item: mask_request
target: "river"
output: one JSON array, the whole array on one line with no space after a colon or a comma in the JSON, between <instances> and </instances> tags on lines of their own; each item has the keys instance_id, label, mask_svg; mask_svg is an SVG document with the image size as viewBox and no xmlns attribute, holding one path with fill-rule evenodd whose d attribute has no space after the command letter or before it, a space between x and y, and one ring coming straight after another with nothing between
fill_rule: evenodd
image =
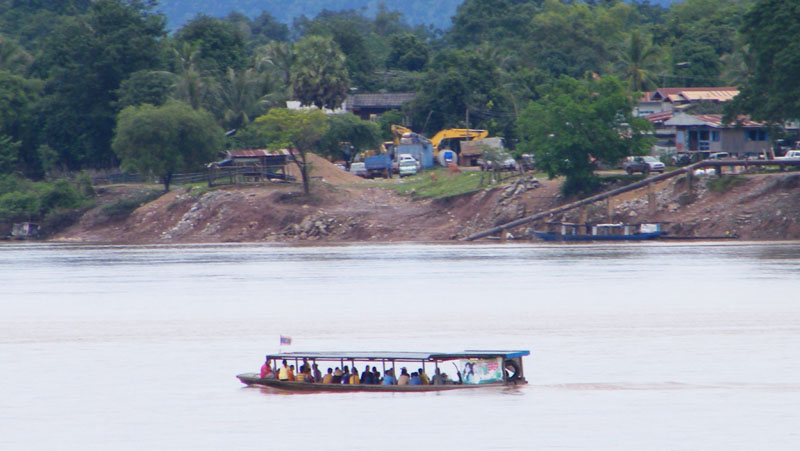
<instances>
[{"instance_id":1,"label":"river","mask_svg":"<svg viewBox=\"0 0 800 451\"><path fill-rule=\"evenodd\" d=\"M800 242L788 243L670 243L598 245L390 245L310 247L271 245L108 246L6 243L0 247L0 450L41 450L402 449L712 450L799 449L800 435ZM365 350L388 351L460 351L466 349L531 349L524 362L529 385L520 388L420 394L282 394L241 385L234 374L257 371L266 353L278 352L281 333L294 339L287 351Z\"/></svg>"}]
</instances>

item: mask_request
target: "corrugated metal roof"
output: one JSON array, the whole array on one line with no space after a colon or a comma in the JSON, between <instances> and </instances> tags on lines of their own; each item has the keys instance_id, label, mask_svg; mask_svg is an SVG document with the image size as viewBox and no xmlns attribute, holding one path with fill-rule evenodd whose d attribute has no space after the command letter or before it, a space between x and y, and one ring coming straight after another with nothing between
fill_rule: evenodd
<instances>
[{"instance_id":1,"label":"corrugated metal roof","mask_svg":"<svg viewBox=\"0 0 800 451\"><path fill-rule=\"evenodd\" d=\"M733 128L737 127L754 128L764 127L764 123L750 120L749 116L741 116L737 117L737 123L731 124L724 124L722 120L723 115L719 114L711 114L691 115L683 113L677 115L673 118L663 123L669 126L707 126L715 128Z\"/></svg>"},{"instance_id":2,"label":"corrugated metal roof","mask_svg":"<svg viewBox=\"0 0 800 451\"><path fill-rule=\"evenodd\" d=\"M416 93L375 93L371 94L356 94L348 96L345 102L348 108L382 107L395 108L399 108L406 103L412 101L416 97Z\"/></svg>"},{"instance_id":3,"label":"corrugated metal roof","mask_svg":"<svg viewBox=\"0 0 800 451\"><path fill-rule=\"evenodd\" d=\"M661 123L667 121L673 117L673 113L669 111L665 112L654 113L643 117L652 123Z\"/></svg>"},{"instance_id":4,"label":"corrugated metal roof","mask_svg":"<svg viewBox=\"0 0 800 451\"><path fill-rule=\"evenodd\" d=\"M647 101L667 99L672 102L681 100L692 101L708 100L725 101L730 100L740 92L737 87L677 87L675 88L659 88L655 91L645 93L643 98Z\"/></svg>"}]
</instances>

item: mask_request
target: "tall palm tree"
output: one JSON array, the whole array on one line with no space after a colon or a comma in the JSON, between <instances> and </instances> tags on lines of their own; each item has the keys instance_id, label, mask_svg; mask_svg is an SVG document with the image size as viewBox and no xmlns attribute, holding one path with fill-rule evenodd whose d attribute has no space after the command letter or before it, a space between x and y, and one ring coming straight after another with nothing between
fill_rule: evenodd
<instances>
[{"instance_id":1,"label":"tall palm tree","mask_svg":"<svg viewBox=\"0 0 800 451\"><path fill-rule=\"evenodd\" d=\"M630 89L637 92L645 91L655 85L655 71L659 63L660 49L644 39L638 30L632 33L630 39L628 48L620 56L623 67L624 75L629 84Z\"/></svg>"},{"instance_id":2,"label":"tall palm tree","mask_svg":"<svg viewBox=\"0 0 800 451\"><path fill-rule=\"evenodd\" d=\"M191 105L193 109L199 109L204 101L208 91L208 84L203 76L197 69L197 63L199 59L200 53L198 46L184 41L179 48L173 48L176 64L175 72L176 78L175 87L175 97Z\"/></svg>"}]
</instances>

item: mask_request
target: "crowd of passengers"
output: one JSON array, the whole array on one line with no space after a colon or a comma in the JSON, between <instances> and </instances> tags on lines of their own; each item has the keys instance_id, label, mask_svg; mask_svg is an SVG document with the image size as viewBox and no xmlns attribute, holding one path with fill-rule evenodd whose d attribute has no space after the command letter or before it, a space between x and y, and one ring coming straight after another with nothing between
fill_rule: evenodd
<instances>
[{"instance_id":1,"label":"crowd of passengers","mask_svg":"<svg viewBox=\"0 0 800 451\"><path fill-rule=\"evenodd\" d=\"M360 375L355 365L351 368L345 365L341 370L339 367L327 368L327 373L323 375L316 363L311 364L305 359L296 374L294 365L287 365L287 361L283 359L281 368L271 368L269 358L261 367L260 378L311 383L336 384L395 385L439 385L455 383L437 368L433 377L429 378L422 367L409 374L406 368L401 368L401 374L396 377L393 368L387 369L383 377L374 365L371 370L368 365Z\"/></svg>"}]
</instances>

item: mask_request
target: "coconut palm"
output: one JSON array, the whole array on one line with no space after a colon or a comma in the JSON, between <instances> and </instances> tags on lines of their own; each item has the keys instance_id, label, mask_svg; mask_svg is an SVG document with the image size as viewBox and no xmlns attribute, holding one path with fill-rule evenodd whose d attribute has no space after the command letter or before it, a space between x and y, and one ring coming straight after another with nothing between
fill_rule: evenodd
<instances>
[{"instance_id":1,"label":"coconut palm","mask_svg":"<svg viewBox=\"0 0 800 451\"><path fill-rule=\"evenodd\" d=\"M632 33L630 39L628 48L620 56L625 78L628 81L630 90L640 92L649 89L655 85L655 71L659 63L660 49L649 42L637 30Z\"/></svg>"},{"instance_id":2,"label":"coconut palm","mask_svg":"<svg viewBox=\"0 0 800 451\"><path fill-rule=\"evenodd\" d=\"M208 92L209 86L205 79L197 68L197 62L199 61L200 51L197 45L186 42L183 42L179 48L173 48L173 52L175 56L175 70L176 80L174 88L175 91L174 96L192 106L193 110L200 108Z\"/></svg>"}]
</instances>

